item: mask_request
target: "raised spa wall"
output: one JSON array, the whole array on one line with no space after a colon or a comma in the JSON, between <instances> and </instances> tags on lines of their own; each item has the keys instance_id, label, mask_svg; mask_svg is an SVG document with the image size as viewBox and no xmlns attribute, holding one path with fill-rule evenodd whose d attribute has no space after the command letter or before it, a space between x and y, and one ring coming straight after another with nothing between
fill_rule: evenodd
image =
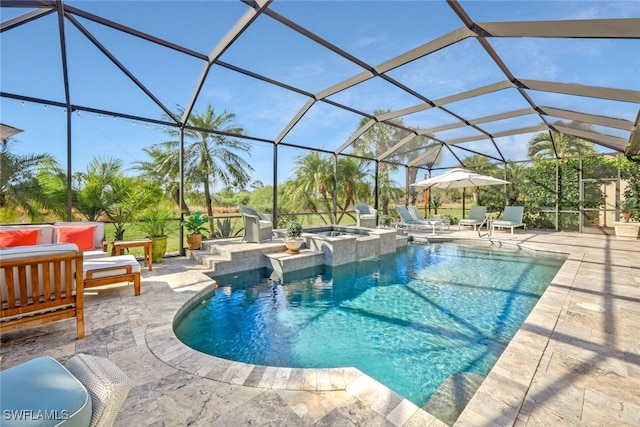
<instances>
[{"instance_id":1,"label":"raised spa wall","mask_svg":"<svg viewBox=\"0 0 640 427\"><path fill-rule=\"evenodd\" d=\"M305 248L300 253L295 255L280 253L266 254L266 268L278 272L288 272L320 265L337 266L357 261L363 259L396 252L397 247L406 247L409 239L395 228L380 228L372 229L356 227L347 227L328 225L322 226L305 227L301 237L305 240ZM284 237L286 230L274 230L275 234Z\"/></svg>"}]
</instances>

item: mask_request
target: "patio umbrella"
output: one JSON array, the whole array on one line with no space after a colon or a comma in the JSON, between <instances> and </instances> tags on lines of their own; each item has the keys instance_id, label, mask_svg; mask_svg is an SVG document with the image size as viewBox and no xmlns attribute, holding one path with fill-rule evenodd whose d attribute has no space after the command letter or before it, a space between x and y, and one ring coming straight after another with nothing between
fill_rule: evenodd
<instances>
[{"instance_id":1,"label":"patio umbrella","mask_svg":"<svg viewBox=\"0 0 640 427\"><path fill-rule=\"evenodd\" d=\"M434 188L447 189L467 187L473 187L491 185L507 184L511 182L485 175L479 174L460 168L456 168L437 176L432 177L415 183L411 185L417 188Z\"/></svg>"},{"instance_id":2,"label":"patio umbrella","mask_svg":"<svg viewBox=\"0 0 640 427\"><path fill-rule=\"evenodd\" d=\"M435 188L446 189L470 187L475 187L489 185L507 184L511 182L489 176L475 173L461 168L456 168L440 175L419 181L411 185L417 188L422 188L426 189ZM427 201L425 195L425 213L427 209Z\"/></svg>"},{"instance_id":3,"label":"patio umbrella","mask_svg":"<svg viewBox=\"0 0 640 427\"><path fill-rule=\"evenodd\" d=\"M0 139L5 139L10 137L18 133L23 132L23 130L7 125L0 123Z\"/></svg>"}]
</instances>

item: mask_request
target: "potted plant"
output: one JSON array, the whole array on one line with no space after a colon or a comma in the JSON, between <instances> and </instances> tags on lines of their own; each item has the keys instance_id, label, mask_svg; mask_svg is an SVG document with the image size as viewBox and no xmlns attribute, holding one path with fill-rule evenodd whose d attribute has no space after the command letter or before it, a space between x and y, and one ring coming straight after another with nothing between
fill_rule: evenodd
<instances>
[{"instance_id":1,"label":"potted plant","mask_svg":"<svg viewBox=\"0 0 640 427\"><path fill-rule=\"evenodd\" d=\"M630 196L619 202L618 206L621 211L624 221L625 222L629 222L632 214L636 211L640 203L636 197Z\"/></svg>"},{"instance_id":2,"label":"potted plant","mask_svg":"<svg viewBox=\"0 0 640 427\"><path fill-rule=\"evenodd\" d=\"M381 215L379 219L379 225L384 228L389 227L391 223L391 218L387 215Z\"/></svg>"},{"instance_id":3,"label":"potted plant","mask_svg":"<svg viewBox=\"0 0 640 427\"><path fill-rule=\"evenodd\" d=\"M207 231L208 229L205 225L208 221L208 217L199 210L196 210L195 212L189 215L185 216L181 224L187 230L187 242L189 250L199 250L201 246L201 242L203 237L202 233Z\"/></svg>"},{"instance_id":4,"label":"potted plant","mask_svg":"<svg viewBox=\"0 0 640 427\"><path fill-rule=\"evenodd\" d=\"M304 241L301 236L303 229L300 223L294 220L288 222L286 228L286 235L285 244L287 248L287 253L292 254L299 253L301 247Z\"/></svg>"},{"instance_id":5,"label":"potted plant","mask_svg":"<svg viewBox=\"0 0 640 427\"><path fill-rule=\"evenodd\" d=\"M154 208L149 208L143 212L139 219L139 223L141 228L152 241L153 245L152 254L152 262L161 262L166 251L167 243L167 229L169 222L173 219L175 214L173 210L167 206L161 204Z\"/></svg>"},{"instance_id":6,"label":"potted plant","mask_svg":"<svg viewBox=\"0 0 640 427\"><path fill-rule=\"evenodd\" d=\"M615 231L616 237L625 238L637 239L640 232L640 223L630 221L632 215L633 215L638 211L640 203L640 199L634 196L629 196L618 203L618 207L622 213L623 221L618 221L614 222Z\"/></svg>"}]
</instances>

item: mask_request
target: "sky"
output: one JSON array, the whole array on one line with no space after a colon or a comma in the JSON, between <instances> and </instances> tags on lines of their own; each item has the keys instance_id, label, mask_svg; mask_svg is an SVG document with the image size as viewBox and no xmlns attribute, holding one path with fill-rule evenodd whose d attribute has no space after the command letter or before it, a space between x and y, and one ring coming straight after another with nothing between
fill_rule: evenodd
<instances>
[{"instance_id":1,"label":"sky","mask_svg":"<svg viewBox=\"0 0 640 427\"><path fill-rule=\"evenodd\" d=\"M459 19L445 1L274 1L270 8L373 67L463 26ZM493 38L489 42L517 78L640 90L640 40ZM224 62L302 89L310 95L363 72L362 68L263 14L219 58ZM113 1L67 1L66 4L207 55L249 8L239 1ZM195 114L212 105L217 113L230 112L248 136L273 141L307 101L309 97L252 78L223 67L213 65L195 105ZM57 16L52 14L0 34L0 87L3 92L64 103L64 93ZM72 104L163 121L166 113L139 88L67 18L65 28ZM81 17L76 21L119 60L170 112L189 103L205 65L202 60L134 38ZM388 72L389 76L432 100L506 79L475 39L470 38ZM73 170L83 170L93 156L115 156L128 165L147 160L143 148L170 139L163 126L122 117L79 111L72 115ZM460 1L469 16L477 22L640 17L640 1ZM0 122L25 130L14 137L15 151L26 153L49 152L65 165L67 140L65 111L60 107L1 97ZM358 127L362 116L318 101L283 139L289 144L333 150L342 145ZM382 110L399 110L423 102L378 77L333 95L327 99L370 114ZM535 103L636 121L638 104L528 91ZM453 113L473 119L529 106L515 90L505 90L446 105ZM273 145L251 140L252 181L273 183ZM436 108L402 117L406 125L427 128L452 122L452 117ZM526 145L534 133L495 139L506 159L525 160ZM278 182L291 177L295 159L309 152L281 146L278 150ZM489 123L484 127L491 132L537 125L541 120L530 114L510 121ZM442 140L476 136L478 132L468 127L437 133ZM498 157L494 144L487 140L462 146ZM32 9L3 7L0 11L2 22L29 13ZM628 139L629 132L610 128L597 131ZM444 155L440 167L458 166L454 156ZM393 178L404 185L404 173L398 172Z\"/></svg>"}]
</instances>

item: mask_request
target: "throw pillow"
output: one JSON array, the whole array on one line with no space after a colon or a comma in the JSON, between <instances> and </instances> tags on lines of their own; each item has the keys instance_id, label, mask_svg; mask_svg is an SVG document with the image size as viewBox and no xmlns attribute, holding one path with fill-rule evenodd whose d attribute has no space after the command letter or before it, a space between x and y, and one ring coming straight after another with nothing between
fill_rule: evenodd
<instances>
[{"instance_id":1,"label":"throw pillow","mask_svg":"<svg viewBox=\"0 0 640 427\"><path fill-rule=\"evenodd\" d=\"M20 230L6 230L0 231L0 248L14 247L19 246L27 246L36 245L39 237L40 229L24 229Z\"/></svg>"},{"instance_id":2,"label":"throw pillow","mask_svg":"<svg viewBox=\"0 0 640 427\"><path fill-rule=\"evenodd\" d=\"M97 225L89 225L85 226L57 226L58 240L57 238L58 243L74 243L78 246L79 250L89 250L94 249L94 232Z\"/></svg>"}]
</instances>

